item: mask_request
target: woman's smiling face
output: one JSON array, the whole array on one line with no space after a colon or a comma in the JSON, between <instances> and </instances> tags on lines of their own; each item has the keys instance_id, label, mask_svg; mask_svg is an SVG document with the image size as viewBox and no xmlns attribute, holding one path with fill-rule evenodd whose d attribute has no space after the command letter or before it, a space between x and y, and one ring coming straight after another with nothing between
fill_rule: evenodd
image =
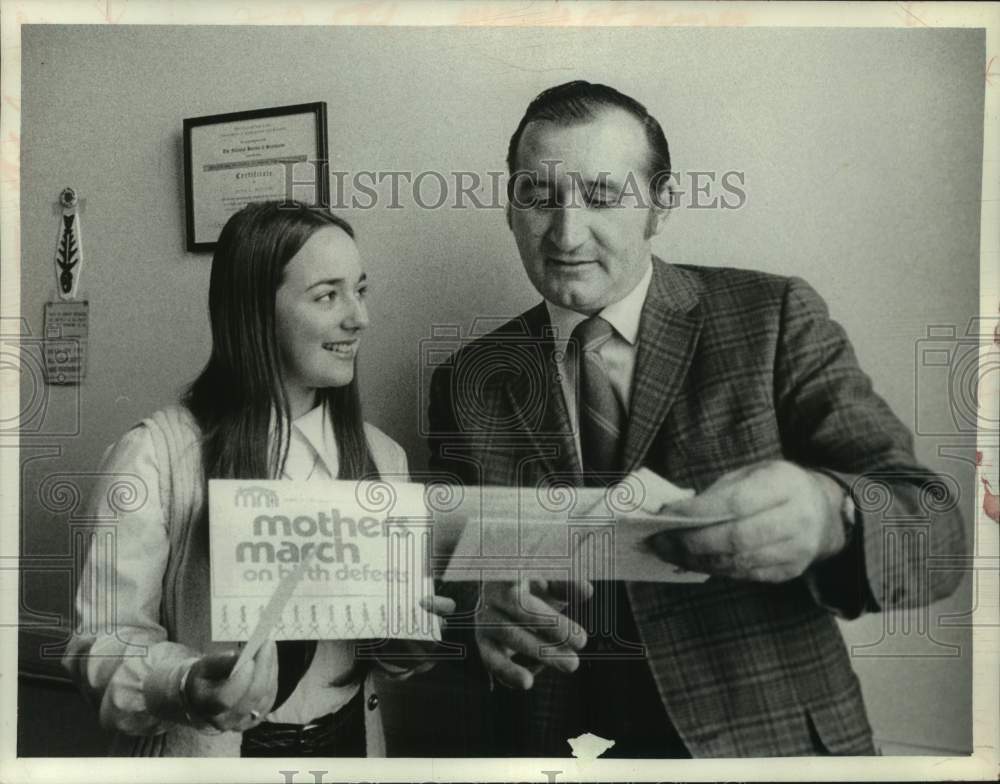
<instances>
[{"instance_id":1,"label":"woman's smiling face","mask_svg":"<svg viewBox=\"0 0 1000 784\"><path fill-rule=\"evenodd\" d=\"M316 389L348 385L353 380L360 335L369 323L365 298L367 283L358 249L354 241L341 229L333 226L315 232L285 266L275 302L276 333L282 364L282 379L291 402L300 401L308 395L312 398Z\"/></svg>"}]
</instances>

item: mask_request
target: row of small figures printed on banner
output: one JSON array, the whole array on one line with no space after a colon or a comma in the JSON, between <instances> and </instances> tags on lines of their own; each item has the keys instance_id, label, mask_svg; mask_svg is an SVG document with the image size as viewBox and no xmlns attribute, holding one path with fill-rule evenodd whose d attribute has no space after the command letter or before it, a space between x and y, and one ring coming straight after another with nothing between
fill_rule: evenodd
<instances>
[{"instance_id":1,"label":"row of small figures printed on banner","mask_svg":"<svg viewBox=\"0 0 1000 784\"><path fill-rule=\"evenodd\" d=\"M321 627L319 608L314 604L308 606L309 620L302 620L300 604L290 607L275 626L274 633L277 638L287 637L293 639L355 638L373 636L385 636L389 627L385 603L379 605L379 621L377 625L372 623L370 611L367 602L356 605L346 604L339 608L332 605L326 607L326 616ZM238 620L230 618L231 605L221 607L218 631L224 637L242 638L251 636L248 606L239 605ZM424 626L414 606L410 611L411 629L418 629ZM399 618L404 613L401 607L393 626L402 627ZM265 612L262 605L257 610L258 619ZM290 612L292 616L291 622L286 624L284 618ZM338 614L343 617L338 624ZM360 619L356 620L356 615L360 615Z\"/></svg>"}]
</instances>

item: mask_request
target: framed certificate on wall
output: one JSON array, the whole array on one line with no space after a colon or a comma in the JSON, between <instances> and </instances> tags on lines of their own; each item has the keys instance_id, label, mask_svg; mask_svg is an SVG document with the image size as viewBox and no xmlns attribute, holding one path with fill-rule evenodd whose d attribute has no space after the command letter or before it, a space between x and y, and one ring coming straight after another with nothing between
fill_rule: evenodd
<instances>
[{"instance_id":1,"label":"framed certificate on wall","mask_svg":"<svg viewBox=\"0 0 1000 784\"><path fill-rule=\"evenodd\" d=\"M292 199L314 205L329 204L326 102L311 103L184 119L184 135L187 250L193 252L214 250L220 232L229 217L251 202Z\"/></svg>"}]
</instances>

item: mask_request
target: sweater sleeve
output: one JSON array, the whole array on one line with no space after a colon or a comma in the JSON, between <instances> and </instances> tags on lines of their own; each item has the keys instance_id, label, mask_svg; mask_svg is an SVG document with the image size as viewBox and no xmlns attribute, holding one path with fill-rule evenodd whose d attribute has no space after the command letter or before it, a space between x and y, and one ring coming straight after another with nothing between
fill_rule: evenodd
<instances>
[{"instance_id":1,"label":"sweater sleeve","mask_svg":"<svg viewBox=\"0 0 1000 784\"><path fill-rule=\"evenodd\" d=\"M94 525L90 538L90 546L76 596L77 629L69 643L62 662L90 702L98 708L102 726L133 735L155 734L166 731L172 722L185 720L179 697L179 681L185 666L201 654L189 647L167 640L167 633L160 621L161 586L169 552L167 525L160 497L160 472L151 435L146 425L136 426L108 451L88 506Z\"/></svg>"}]
</instances>

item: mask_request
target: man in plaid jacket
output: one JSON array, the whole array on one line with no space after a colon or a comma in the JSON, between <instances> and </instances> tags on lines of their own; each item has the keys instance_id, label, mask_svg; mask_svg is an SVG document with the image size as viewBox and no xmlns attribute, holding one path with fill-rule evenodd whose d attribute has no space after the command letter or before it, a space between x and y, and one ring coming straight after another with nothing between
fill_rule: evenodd
<instances>
[{"instance_id":1,"label":"man in plaid jacket","mask_svg":"<svg viewBox=\"0 0 1000 784\"><path fill-rule=\"evenodd\" d=\"M875 753L860 689L835 620L886 609L901 610L951 594L961 575L928 569L926 557L964 553L963 525L950 487L914 461L911 435L873 390L840 326L829 319L823 300L802 280L733 269L668 265L651 254L650 239L662 229L670 199L670 155L661 128L641 104L609 87L576 81L545 91L532 102L510 142L509 221L528 277L546 301L460 350L434 372L430 392L431 468L468 484L542 486L558 481L594 485L644 466L694 494L677 507L696 516L729 516L731 521L659 537L653 544L664 559L712 576L704 583L493 581L475 586L469 644L495 683L496 733L490 754L566 756L567 739L588 731L616 742L606 757L713 757ZM887 520L929 525L928 547L908 547L904 536L888 534ZM580 619L588 604L611 609L613 632ZM583 321L601 332L588 348L575 338Z\"/></svg>"}]
</instances>

